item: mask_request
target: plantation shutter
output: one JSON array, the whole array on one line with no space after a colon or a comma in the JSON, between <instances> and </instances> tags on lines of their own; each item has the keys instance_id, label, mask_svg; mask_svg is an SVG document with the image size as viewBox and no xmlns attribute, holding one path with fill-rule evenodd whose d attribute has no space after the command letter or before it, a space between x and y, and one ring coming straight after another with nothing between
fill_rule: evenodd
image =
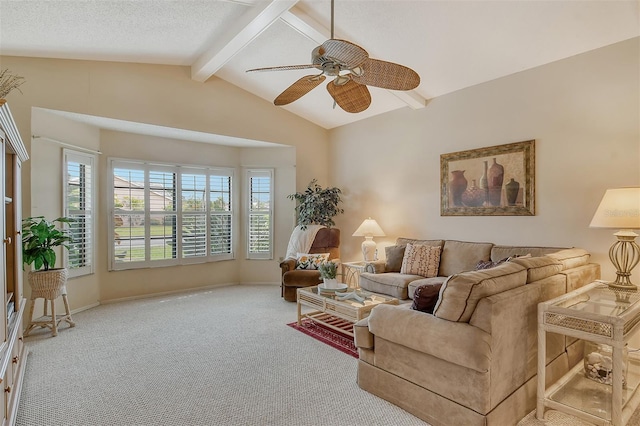
<instances>
[{"instance_id":1,"label":"plantation shutter","mask_svg":"<svg viewBox=\"0 0 640 426\"><path fill-rule=\"evenodd\" d=\"M247 257L250 259L273 259L272 235L273 211L272 213L273 199L273 170L249 170L247 173L249 199L248 218L248 226Z\"/></svg>"},{"instance_id":2,"label":"plantation shutter","mask_svg":"<svg viewBox=\"0 0 640 426\"><path fill-rule=\"evenodd\" d=\"M95 156L64 149L63 153L64 163L64 215L74 221L69 224L69 230L72 237L70 248L66 253L67 259L66 263L70 276L79 276L93 273L94 267L94 222L95 218L94 207L95 203L94 198L94 166Z\"/></svg>"},{"instance_id":3,"label":"plantation shutter","mask_svg":"<svg viewBox=\"0 0 640 426\"><path fill-rule=\"evenodd\" d=\"M232 254L232 177L229 175L209 175L209 182L210 236L210 255L224 256Z\"/></svg>"}]
</instances>

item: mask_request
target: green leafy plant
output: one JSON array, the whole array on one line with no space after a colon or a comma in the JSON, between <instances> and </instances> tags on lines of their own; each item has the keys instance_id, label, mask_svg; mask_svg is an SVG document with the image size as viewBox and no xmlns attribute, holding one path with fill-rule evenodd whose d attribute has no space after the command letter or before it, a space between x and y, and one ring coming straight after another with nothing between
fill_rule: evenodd
<instances>
[{"instance_id":1,"label":"green leafy plant","mask_svg":"<svg viewBox=\"0 0 640 426\"><path fill-rule=\"evenodd\" d=\"M332 261L325 261L318 265L318 269L322 278L329 279L335 279L337 275L337 271L338 267L337 263Z\"/></svg>"},{"instance_id":2,"label":"green leafy plant","mask_svg":"<svg viewBox=\"0 0 640 426\"><path fill-rule=\"evenodd\" d=\"M338 214L344 213L344 210L337 205L341 202L341 191L338 187L328 188L322 188L314 178L309 184L305 191L289 195L288 198L297 201L296 211L298 216L298 224L302 229L306 229L307 225L314 224L322 225L329 228L335 225L333 218Z\"/></svg>"},{"instance_id":3,"label":"green leafy plant","mask_svg":"<svg viewBox=\"0 0 640 426\"><path fill-rule=\"evenodd\" d=\"M43 216L24 218L22 224L22 233L23 263L28 265L32 264L35 271L42 269L46 271L55 267L56 259L56 253L54 248L61 247L70 248L68 243L72 241L71 233L66 229L58 229L55 223L64 224L73 223L73 219L62 217L56 219L52 221L47 221Z\"/></svg>"}]
</instances>

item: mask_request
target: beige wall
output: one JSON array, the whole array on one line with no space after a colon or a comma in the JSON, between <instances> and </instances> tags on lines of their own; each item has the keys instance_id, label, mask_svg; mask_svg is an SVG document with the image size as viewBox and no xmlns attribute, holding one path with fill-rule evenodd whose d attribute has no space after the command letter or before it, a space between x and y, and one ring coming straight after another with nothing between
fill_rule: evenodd
<instances>
[{"instance_id":1,"label":"beige wall","mask_svg":"<svg viewBox=\"0 0 640 426\"><path fill-rule=\"evenodd\" d=\"M602 264L605 278L612 278L607 252L613 241L612 230L590 229L588 225L604 191L611 187L640 184L639 40L628 41L433 99L424 109L414 111L407 108L328 131L324 130L216 78L203 84L192 81L186 67L1 57L1 65L25 77L24 95L11 93L9 103L32 158L32 107L40 107L280 143L295 148L283 154L264 150L233 152L234 162L240 167L273 165L280 184L277 195L280 204L276 212L275 261L245 261L243 245L238 245L238 261L151 270L106 272L106 251L101 248L96 279L74 289L72 308L89 304L99 290L101 300L228 282L272 282L278 280L277 258L284 254L293 222L292 202L285 198L293 189L302 190L313 177L323 185L337 185L343 189L345 214L336 219L342 231L342 259L358 260L361 239L349 236L367 215L376 218L388 235L377 239L382 250L399 236L449 238L510 244L580 246L592 251L594 260ZM440 217L440 154L519 141L536 138L536 215L532 217ZM71 138L71 142L100 148L105 154L99 158L103 172L107 156L172 159L189 163L192 158L202 158L203 145L164 140L158 142L166 152L135 136L137 144L127 144L130 135L81 128L58 129L60 138ZM44 200L49 190L40 184L31 185L31 175L52 182L60 177L30 161L24 163L24 214L31 214L31 199ZM104 243L106 233L105 201L102 197L99 239ZM32 206L39 212L43 205L40 201ZM60 202L51 198L46 208Z\"/></svg>"},{"instance_id":2,"label":"beige wall","mask_svg":"<svg viewBox=\"0 0 640 426\"><path fill-rule=\"evenodd\" d=\"M589 228L589 223L606 188L640 184L640 93L639 38L624 42L436 98L421 110L404 109L335 129L331 133L334 184L345 189L345 214L337 220L343 230L342 257L347 260L359 259L361 238L349 236L368 215L375 218L388 236L377 238L380 253L399 236L484 241L506 244L577 246L591 250L595 261L603 265L603 278L612 279L614 271L608 259L608 249L615 240L613 230ZM521 141L536 139L536 215L532 217L440 217L440 154ZM640 284L640 268L635 268L634 280Z\"/></svg>"},{"instance_id":3,"label":"beige wall","mask_svg":"<svg viewBox=\"0 0 640 426\"><path fill-rule=\"evenodd\" d=\"M7 98L31 159L23 166L24 200L23 214L27 216L33 213L60 211L61 198L52 189L62 184L59 170L61 166L60 147L43 141L32 144L31 135L36 133L104 151L99 158L101 191L104 192L106 159L110 156L150 159L196 164L219 165L217 155L230 155L240 175L246 166L275 167L278 189L275 216L276 225L274 261L246 261L244 244L238 244L237 261L146 270L107 272L106 229L106 199L100 196L98 232L99 244L97 258L98 271L95 276L72 281L69 286L69 297L73 310L101 301L216 284L244 282L279 282L278 257L285 253L289 236L294 224L293 205L285 195L304 188L315 177L325 184L328 180L328 132L288 112L214 77L203 84L190 79L189 68L185 67L12 57L0 57L0 65L26 78L26 82L21 88L23 94L14 92ZM93 129L40 114L38 108L64 111L277 143L291 147L284 150L261 150L222 148L181 141L149 139ZM36 145L42 152L57 155L55 167L43 157L35 162L33 149Z\"/></svg>"},{"instance_id":4,"label":"beige wall","mask_svg":"<svg viewBox=\"0 0 640 426\"><path fill-rule=\"evenodd\" d=\"M44 216L49 219L54 219L63 215L62 198L62 188L63 181L62 172L63 156L62 151L64 147L43 138L37 138L32 140L31 159L24 164L29 164L31 170L37 171L31 179L33 186L29 196L28 188L23 188L24 204L31 204L31 210L23 212L23 216ZM36 107L32 112L31 135L44 136L93 150L99 149L99 130L93 127L57 116ZM100 297L100 287L96 274L68 279L67 289L74 308L92 306L98 304ZM30 297L30 286L25 285L25 297ZM62 266L60 259L56 266ZM100 247L100 239L95 242ZM26 285L29 279L24 279ZM57 309L63 309L62 304Z\"/></svg>"}]
</instances>

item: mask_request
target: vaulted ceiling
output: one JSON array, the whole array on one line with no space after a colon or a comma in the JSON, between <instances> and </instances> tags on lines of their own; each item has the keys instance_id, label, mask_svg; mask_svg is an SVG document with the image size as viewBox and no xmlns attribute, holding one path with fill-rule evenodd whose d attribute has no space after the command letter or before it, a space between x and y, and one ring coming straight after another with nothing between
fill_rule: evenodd
<instances>
[{"instance_id":1,"label":"vaulted ceiling","mask_svg":"<svg viewBox=\"0 0 640 426\"><path fill-rule=\"evenodd\" d=\"M421 84L412 91L400 92L371 87L372 104L366 111L352 115L335 106L324 84L300 99L282 108L328 129L400 108L424 108L429 99L640 35L640 9L638 0L557 0L553 1L531 0L459 0L335 0L335 38L346 39L365 48L371 57L405 65L417 71L421 78ZM124 0L34 0L28 1L0 0L0 55L114 61L190 66L193 80L203 82L215 76L270 101L300 77L317 72L310 70L245 73L250 68L311 63L311 51L330 37L331 0Z\"/></svg>"}]
</instances>

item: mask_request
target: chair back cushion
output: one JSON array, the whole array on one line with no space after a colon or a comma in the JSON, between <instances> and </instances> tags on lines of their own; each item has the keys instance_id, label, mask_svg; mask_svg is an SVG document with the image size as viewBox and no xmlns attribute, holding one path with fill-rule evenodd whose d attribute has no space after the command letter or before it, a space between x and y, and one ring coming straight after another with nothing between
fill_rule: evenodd
<instances>
[{"instance_id":1,"label":"chair back cushion","mask_svg":"<svg viewBox=\"0 0 640 426\"><path fill-rule=\"evenodd\" d=\"M316 254L319 253L329 253L329 259L340 259L340 230L336 228L323 228L318 231L310 249L310 253Z\"/></svg>"}]
</instances>

